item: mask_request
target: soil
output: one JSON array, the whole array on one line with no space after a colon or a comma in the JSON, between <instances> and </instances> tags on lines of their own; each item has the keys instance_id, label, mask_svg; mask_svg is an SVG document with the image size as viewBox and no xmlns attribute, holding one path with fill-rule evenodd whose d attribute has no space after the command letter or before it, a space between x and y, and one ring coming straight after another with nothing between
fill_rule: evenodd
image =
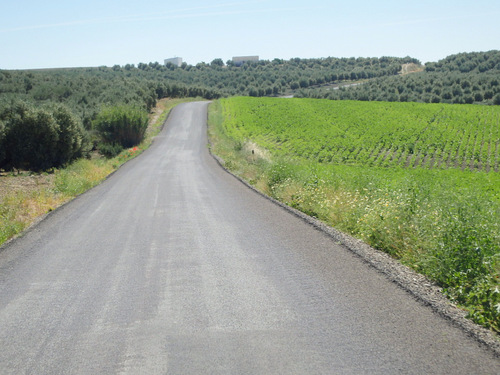
<instances>
[{"instance_id":1,"label":"soil","mask_svg":"<svg viewBox=\"0 0 500 375\"><path fill-rule=\"evenodd\" d=\"M418 72L420 72L424 70L424 66L412 63L407 63L409 64L404 64L402 65L402 69L400 73L401 74L403 75Z\"/></svg>"},{"instance_id":2,"label":"soil","mask_svg":"<svg viewBox=\"0 0 500 375\"><path fill-rule=\"evenodd\" d=\"M29 174L29 172L20 172L16 176L11 173L0 172L0 203L4 197L11 193L19 192L28 193L41 190L51 186L53 184L54 176L53 174Z\"/></svg>"},{"instance_id":3,"label":"soil","mask_svg":"<svg viewBox=\"0 0 500 375\"><path fill-rule=\"evenodd\" d=\"M263 159L268 161L270 160L270 156L268 151L264 149L259 147L256 143L249 141L245 143L243 147L246 152L250 153L256 157L257 158Z\"/></svg>"}]
</instances>

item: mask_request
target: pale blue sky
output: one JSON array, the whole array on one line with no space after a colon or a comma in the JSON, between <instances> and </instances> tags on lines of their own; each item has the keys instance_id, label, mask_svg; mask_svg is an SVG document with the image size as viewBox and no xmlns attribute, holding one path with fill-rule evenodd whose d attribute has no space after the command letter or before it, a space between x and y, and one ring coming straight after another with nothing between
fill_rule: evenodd
<instances>
[{"instance_id":1,"label":"pale blue sky","mask_svg":"<svg viewBox=\"0 0 500 375\"><path fill-rule=\"evenodd\" d=\"M166 58L180 56L189 64L221 58L225 61L237 55L258 55L263 59L283 58L350 57L412 56L424 62L438 60L455 53L500 49L500 0L424 0L409 2L402 0L353 0L349 1L325 0L214 0L210 1L192 0L175 1L165 0L112 0L106 1L84 0L3 0L0 6L0 69L15 69L136 64L140 62L162 62Z\"/></svg>"}]
</instances>

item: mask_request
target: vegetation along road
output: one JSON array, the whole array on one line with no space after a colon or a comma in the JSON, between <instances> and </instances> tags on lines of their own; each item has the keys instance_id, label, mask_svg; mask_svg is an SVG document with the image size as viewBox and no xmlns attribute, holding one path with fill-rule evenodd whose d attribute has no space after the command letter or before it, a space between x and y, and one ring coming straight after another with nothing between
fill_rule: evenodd
<instances>
[{"instance_id":1,"label":"vegetation along road","mask_svg":"<svg viewBox=\"0 0 500 375\"><path fill-rule=\"evenodd\" d=\"M0 369L2 374L83 374L238 373L289 374L364 373L375 374L408 373L492 374L500 372L500 363L495 355L362 261L327 235L251 190L221 169L208 152L206 134L207 102L179 105L171 114L165 128L150 149L123 166L105 182L54 212L24 235L0 249Z\"/></svg>"}]
</instances>

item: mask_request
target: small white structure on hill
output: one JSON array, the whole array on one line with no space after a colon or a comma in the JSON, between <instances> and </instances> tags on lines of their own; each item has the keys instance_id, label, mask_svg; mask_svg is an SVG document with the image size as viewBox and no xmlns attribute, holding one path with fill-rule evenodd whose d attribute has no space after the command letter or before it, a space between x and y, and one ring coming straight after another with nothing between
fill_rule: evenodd
<instances>
[{"instance_id":1,"label":"small white structure on hill","mask_svg":"<svg viewBox=\"0 0 500 375\"><path fill-rule=\"evenodd\" d=\"M244 63L249 61L253 61L255 62L259 61L259 56L236 56L238 57L233 57L232 60L235 66L240 66Z\"/></svg>"},{"instance_id":2,"label":"small white structure on hill","mask_svg":"<svg viewBox=\"0 0 500 375\"><path fill-rule=\"evenodd\" d=\"M182 65L182 58L180 57L175 57L173 58L166 59L165 58L164 63L166 66L169 62L170 63L179 67Z\"/></svg>"}]
</instances>

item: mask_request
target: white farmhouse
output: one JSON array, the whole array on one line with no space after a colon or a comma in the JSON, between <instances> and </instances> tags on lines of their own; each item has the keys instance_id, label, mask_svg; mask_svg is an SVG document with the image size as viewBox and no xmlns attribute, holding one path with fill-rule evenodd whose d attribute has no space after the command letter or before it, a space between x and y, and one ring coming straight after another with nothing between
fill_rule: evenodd
<instances>
[{"instance_id":1,"label":"white farmhouse","mask_svg":"<svg viewBox=\"0 0 500 375\"><path fill-rule=\"evenodd\" d=\"M182 65L182 58L180 57L175 57L173 58L166 59L165 58L164 63L166 66L169 62L170 63L179 67Z\"/></svg>"},{"instance_id":2,"label":"white farmhouse","mask_svg":"<svg viewBox=\"0 0 500 375\"><path fill-rule=\"evenodd\" d=\"M240 66L244 63L250 61L255 61L255 62L259 61L259 56L236 56L238 57L233 57L232 60L235 66Z\"/></svg>"}]
</instances>

